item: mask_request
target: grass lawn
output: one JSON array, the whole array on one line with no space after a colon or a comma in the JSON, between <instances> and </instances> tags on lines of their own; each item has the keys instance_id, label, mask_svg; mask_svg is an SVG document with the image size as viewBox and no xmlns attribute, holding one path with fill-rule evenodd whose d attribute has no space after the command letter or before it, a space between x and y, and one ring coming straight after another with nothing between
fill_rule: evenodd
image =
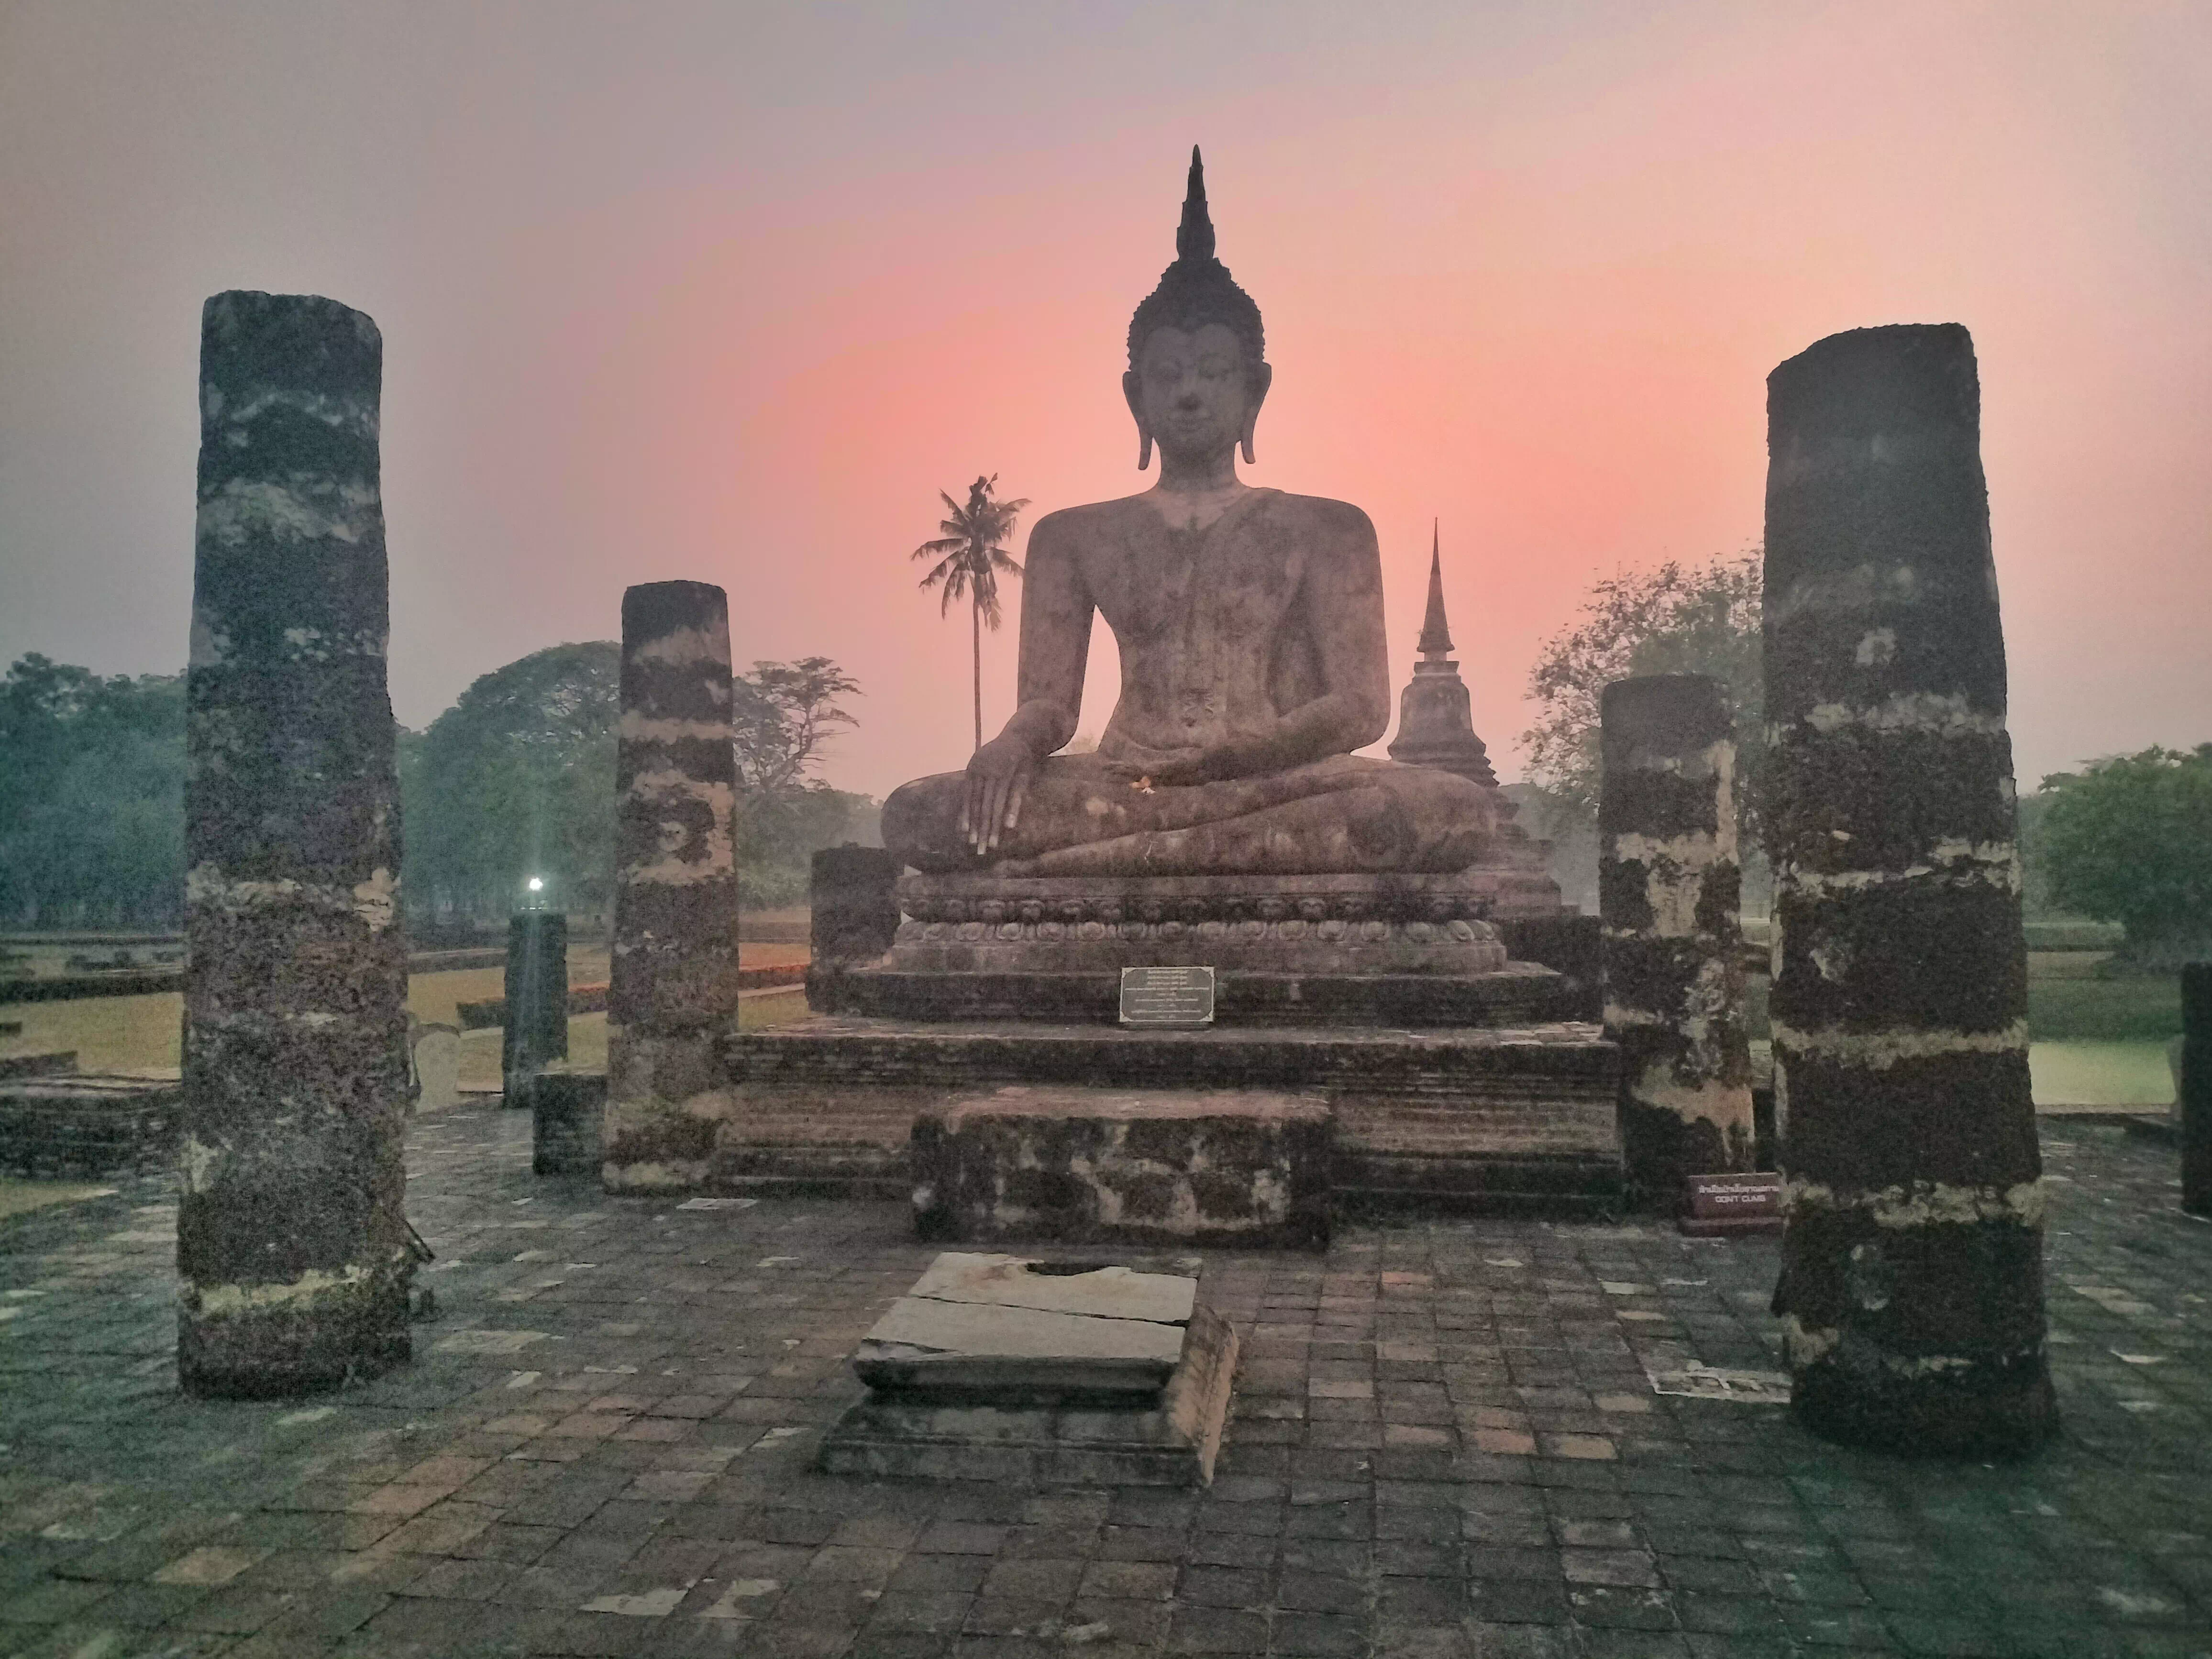
<instances>
[{"instance_id":1,"label":"grass lawn","mask_svg":"<svg viewBox=\"0 0 2212 1659\"><path fill-rule=\"evenodd\" d=\"M2091 1041L2032 1043L2030 1052L2035 1102L2040 1109L2081 1105L2166 1109L2174 1099L2174 1086L2163 1042Z\"/></svg>"},{"instance_id":2,"label":"grass lawn","mask_svg":"<svg viewBox=\"0 0 2212 1659\"><path fill-rule=\"evenodd\" d=\"M23 1031L9 1046L35 1051L76 1048L82 1071L114 1073L179 1066L183 999L179 993L9 1005L5 1017L22 1021ZM503 993L503 969L489 968L412 975L409 986L409 1007L424 1023L458 1024L457 1003L500 997ZM497 1085L500 1032L495 1029L463 1036L462 1085ZM592 1015L571 1020L573 1057L603 1062L605 1015ZM804 1012L804 995L748 1000L740 1008L740 1028L793 1017L787 1004ZM808 960L805 944L747 944L741 945L740 961L744 966L773 966ZM610 971L606 950L596 947L571 952L568 963L571 985L605 982Z\"/></svg>"},{"instance_id":3,"label":"grass lawn","mask_svg":"<svg viewBox=\"0 0 2212 1659\"><path fill-rule=\"evenodd\" d=\"M2103 958L2100 953L2032 953L2029 958L2029 1024L2032 1036L2039 1042L2130 1042L2161 1044L2181 1033L2179 982L2178 975L2095 978L2087 971Z\"/></svg>"},{"instance_id":4,"label":"grass lawn","mask_svg":"<svg viewBox=\"0 0 2212 1659\"><path fill-rule=\"evenodd\" d=\"M2180 1034L2179 981L2175 975L2097 977L2097 971L2110 953L2100 951L2031 951L2028 957L2029 1028L2036 1043L2121 1042L2161 1044ZM1767 1007L1770 984L1764 974L1747 978L1745 1011L1747 1030L1755 1040L1770 1036Z\"/></svg>"},{"instance_id":5,"label":"grass lawn","mask_svg":"<svg viewBox=\"0 0 2212 1659\"><path fill-rule=\"evenodd\" d=\"M117 1189L112 1188L71 1182L43 1181L33 1182L0 1176L0 1221L52 1205L78 1202L109 1194ZM12 1308L0 1307L0 1320L13 1313Z\"/></svg>"}]
</instances>

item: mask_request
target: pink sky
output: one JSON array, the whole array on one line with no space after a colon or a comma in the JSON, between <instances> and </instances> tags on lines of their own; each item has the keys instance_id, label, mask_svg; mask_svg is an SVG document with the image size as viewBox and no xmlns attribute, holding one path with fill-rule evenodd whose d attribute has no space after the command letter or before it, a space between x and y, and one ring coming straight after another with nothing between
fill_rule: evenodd
<instances>
[{"instance_id":1,"label":"pink sky","mask_svg":"<svg viewBox=\"0 0 2212 1659\"><path fill-rule=\"evenodd\" d=\"M476 676L546 643L613 635L623 585L678 575L726 585L738 659L833 656L866 688L827 775L869 793L965 759L968 629L917 592L905 555L978 471L1044 510L1141 488L1118 383L1127 315L1170 257L1188 144L1204 145L1222 257L1263 307L1276 376L1251 480L1358 502L1378 525L1389 580L1394 678L1411 662L1431 517L1442 519L1448 598L1481 734L1514 775L1528 663L1600 573L1742 548L1759 535L1766 371L1826 333L1887 321L1960 320L1975 332L2022 779L2115 750L2211 740L2212 271L2212 9L2200 5L933 5L929 7L207 5L173 9L68 0L0 13L0 658L33 650L115 672L180 667L190 586L198 313L225 287L323 292L371 313L386 334L385 458L398 712L422 726ZM1012 630L986 641L986 726L1011 711ZM1084 725L1103 725L1114 669L1102 642Z\"/></svg>"}]
</instances>

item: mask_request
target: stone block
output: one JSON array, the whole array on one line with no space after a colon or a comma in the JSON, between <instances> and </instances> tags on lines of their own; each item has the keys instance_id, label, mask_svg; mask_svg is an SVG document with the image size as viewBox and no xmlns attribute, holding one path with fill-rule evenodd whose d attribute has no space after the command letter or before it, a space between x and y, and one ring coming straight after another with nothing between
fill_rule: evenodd
<instances>
[{"instance_id":1,"label":"stone block","mask_svg":"<svg viewBox=\"0 0 2212 1659\"><path fill-rule=\"evenodd\" d=\"M541 1176L599 1174L602 1161L601 1133L608 1079L605 1072L575 1070L559 1063L526 1079L521 1085L523 1102L532 1113L532 1173Z\"/></svg>"},{"instance_id":2,"label":"stone block","mask_svg":"<svg viewBox=\"0 0 2212 1659\"><path fill-rule=\"evenodd\" d=\"M981 1480L1019 1486L1204 1485L1211 1480L1237 1364L1237 1340L1224 1319L1195 1304L1196 1279L1108 1265L1046 1263L1012 1256L945 1253L878 1322L854 1354L854 1368L871 1390L826 1436L819 1462L827 1472L865 1476Z\"/></svg>"},{"instance_id":3,"label":"stone block","mask_svg":"<svg viewBox=\"0 0 2212 1659\"><path fill-rule=\"evenodd\" d=\"M416 1091L413 1109L418 1113L438 1110L458 1104L460 1038L457 1028L441 1024L422 1024L410 1030L410 1049Z\"/></svg>"},{"instance_id":4,"label":"stone block","mask_svg":"<svg viewBox=\"0 0 2212 1659\"><path fill-rule=\"evenodd\" d=\"M917 1233L925 1239L1206 1242L1323 1248L1328 1237L1334 1127L1325 1100L1261 1091L1145 1091L1010 1085L923 1113L915 1121L911 1151Z\"/></svg>"},{"instance_id":5,"label":"stone block","mask_svg":"<svg viewBox=\"0 0 2212 1659\"><path fill-rule=\"evenodd\" d=\"M74 1073L19 1079L0 1085L0 1175L33 1180L78 1180L161 1172L173 1169L184 1119L183 1089L179 1082Z\"/></svg>"},{"instance_id":6,"label":"stone block","mask_svg":"<svg viewBox=\"0 0 2212 1659\"><path fill-rule=\"evenodd\" d=\"M878 959L891 947L900 921L896 890L901 865L895 856L883 849L848 844L813 853L810 877L810 999L818 1009L833 1006L825 984L818 990L816 983L833 979L847 968Z\"/></svg>"},{"instance_id":7,"label":"stone block","mask_svg":"<svg viewBox=\"0 0 2212 1659\"><path fill-rule=\"evenodd\" d=\"M1066 1315L1180 1325L1188 1322L1194 1305L1196 1281L1185 1274L1140 1272L1122 1265L1043 1262L1012 1255L947 1251L940 1255L909 1292L910 1297L958 1304L1046 1310Z\"/></svg>"},{"instance_id":8,"label":"stone block","mask_svg":"<svg viewBox=\"0 0 2212 1659\"><path fill-rule=\"evenodd\" d=\"M871 1331L854 1356L854 1371L872 1387L953 1395L999 1395L1007 1391L1154 1395L1164 1387L1181 1355L1182 1324L911 1296L899 1299Z\"/></svg>"}]
</instances>

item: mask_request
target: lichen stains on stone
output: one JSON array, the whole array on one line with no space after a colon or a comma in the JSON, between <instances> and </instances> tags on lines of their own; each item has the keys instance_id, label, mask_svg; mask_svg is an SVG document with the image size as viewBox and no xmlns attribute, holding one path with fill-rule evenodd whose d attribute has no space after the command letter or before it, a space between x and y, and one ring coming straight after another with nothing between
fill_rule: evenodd
<instances>
[{"instance_id":1,"label":"lichen stains on stone","mask_svg":"<svg viewBox=\"0 0 2212 1659\"><path fill-rule=\"evenodd\" d=\"M1850 1030L1836 1028L1804 1030L1776 1022L1771 1025L1771 1039L1778 1056L1791 1054L1817 1058L1838 1064L1884 1071L1901 1062L1959 1054L2026 1054L2029 1045L2028 1024L2022 1018L1999 1030L1976 1031L1896 1028L1886 1030Z\"/></svg>"},{"instance_id":2,"label":"lichen stains on stone","mask_svg":"<svg viewBox=\"0 0 2212 1659\"><path fill-rule=\"evenodd\" d=\"M1855 1212L1890 1230L1996 1223L2039 1229L2043 1224L2048 1194L2039 1176L2000 1187L1952 1184L1933 1180L1894 1185L1872 1191L1841 1192L1823 1182L1793 1178L1785 1183L1783 1200L1785 1213Z\"/></svg>"},{"instance_id":3,"label":"lichen stains on stone","mask_svg":"<svg viewBox=\"0 0 2212 1659\"><path fill-rule=\"evenodd\" d=\"M635 644L627 653L635 661L678 666L723 666L725 673L730 659L730 647L726 622L699 626L679 626ZM720 690L724 701L730 696L726 685Z\"/></svg>"},{"instance_id":4,"label":"lichen stains on stone","mask_svg":"<svg viewBox=\"0 0 2212 1659\"><path fill-rule=\"evenodd\" d=\"M198 535L216 547L237 548L261 539L294 545L326 540L352 545L373 538L381 542L383 528L380 495L374 485L294 479L281 483L271 480L233 478L224 481L218 492L202 499L198 510Z\"/></svg>"},{"instance_id":5,"label":"lichen stains on stone","mask_svg":"<svg viewBox=\"0 0 2212 1659\"><path fill-rule=\"evenodd\" d=\"M617 731L618 740L639 743L670 744L691 741L721 742L729 738L730 728L726 721L650 715L634 709L623 711L618 719Z\"/></svg>"},{"instance_id":6,"label":"lichen stains on stone","mask_svg":"<svg viewBox=\"0 0 2212 1659\"><path fill-rule=\"evenodd\" d=\"M1815 732L1826 736L1853 728L1877 733L1916 732L1947 738L2002 735L2006 730L2003 713L1973 708L1963 694L1902 690L1879 703L1864 707L1833 702L1815 703L1805 714L1805 722ZM1794 735L1785 727L1771 728L1770 740L1787 744Z\"/></svg>"},{"instance_id":7,"label":"lichen stains on stone","mask_svg":"<svg viewBox=\"0 0 2212 1659\"><path fill-rule=\"evenodd\" d=\"M187 1281L179 1291L187 1307L204 1318L217 1319L276 1310L304 1310L336 1298L349 1298L356 1295L374 1277L371 1267L351 1263L336 1272L312 1268L292 1281L279 1284L198 1285Z\"/></svg>"}]
</instances>

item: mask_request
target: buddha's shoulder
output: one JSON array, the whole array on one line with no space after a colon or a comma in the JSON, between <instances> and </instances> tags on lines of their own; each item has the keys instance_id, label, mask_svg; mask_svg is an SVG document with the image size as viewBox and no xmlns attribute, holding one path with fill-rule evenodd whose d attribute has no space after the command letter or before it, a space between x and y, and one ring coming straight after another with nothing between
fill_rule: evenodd
<instances>
[{"instance_id":1,"label":"buddha's shoulder","mask_svg":"<svg viewBox=\"0 0 2212 1659\"><path fill-rule=\"evenodd\" d=\"M1159 524L1158 511L1145 492L1121 498L1058 509L1035 520L1032 540L1082 543L1103 537L1117 537L1132 528L1149 531ZM1251 516L1328 538L1371 539L1375 534L1369 516L1356 505L1333 499L1269 489L1260 490L1249 510Z\"/></svg>"},{"instance_id":2,"label":"buddha's shoulder","mask_svg":"<svg viewBox=\"0 0 2212 1659\"><path fill-rule=\"evenodd\" d=\"M1275 521L1292 524L1307 532L1340 538L1374 538L1373 526L1368 515L1356 505L1335 499L1275 490L1268 492L1271 499L1260 503L1260 510Z\"/></svg>"}]
</instances>

